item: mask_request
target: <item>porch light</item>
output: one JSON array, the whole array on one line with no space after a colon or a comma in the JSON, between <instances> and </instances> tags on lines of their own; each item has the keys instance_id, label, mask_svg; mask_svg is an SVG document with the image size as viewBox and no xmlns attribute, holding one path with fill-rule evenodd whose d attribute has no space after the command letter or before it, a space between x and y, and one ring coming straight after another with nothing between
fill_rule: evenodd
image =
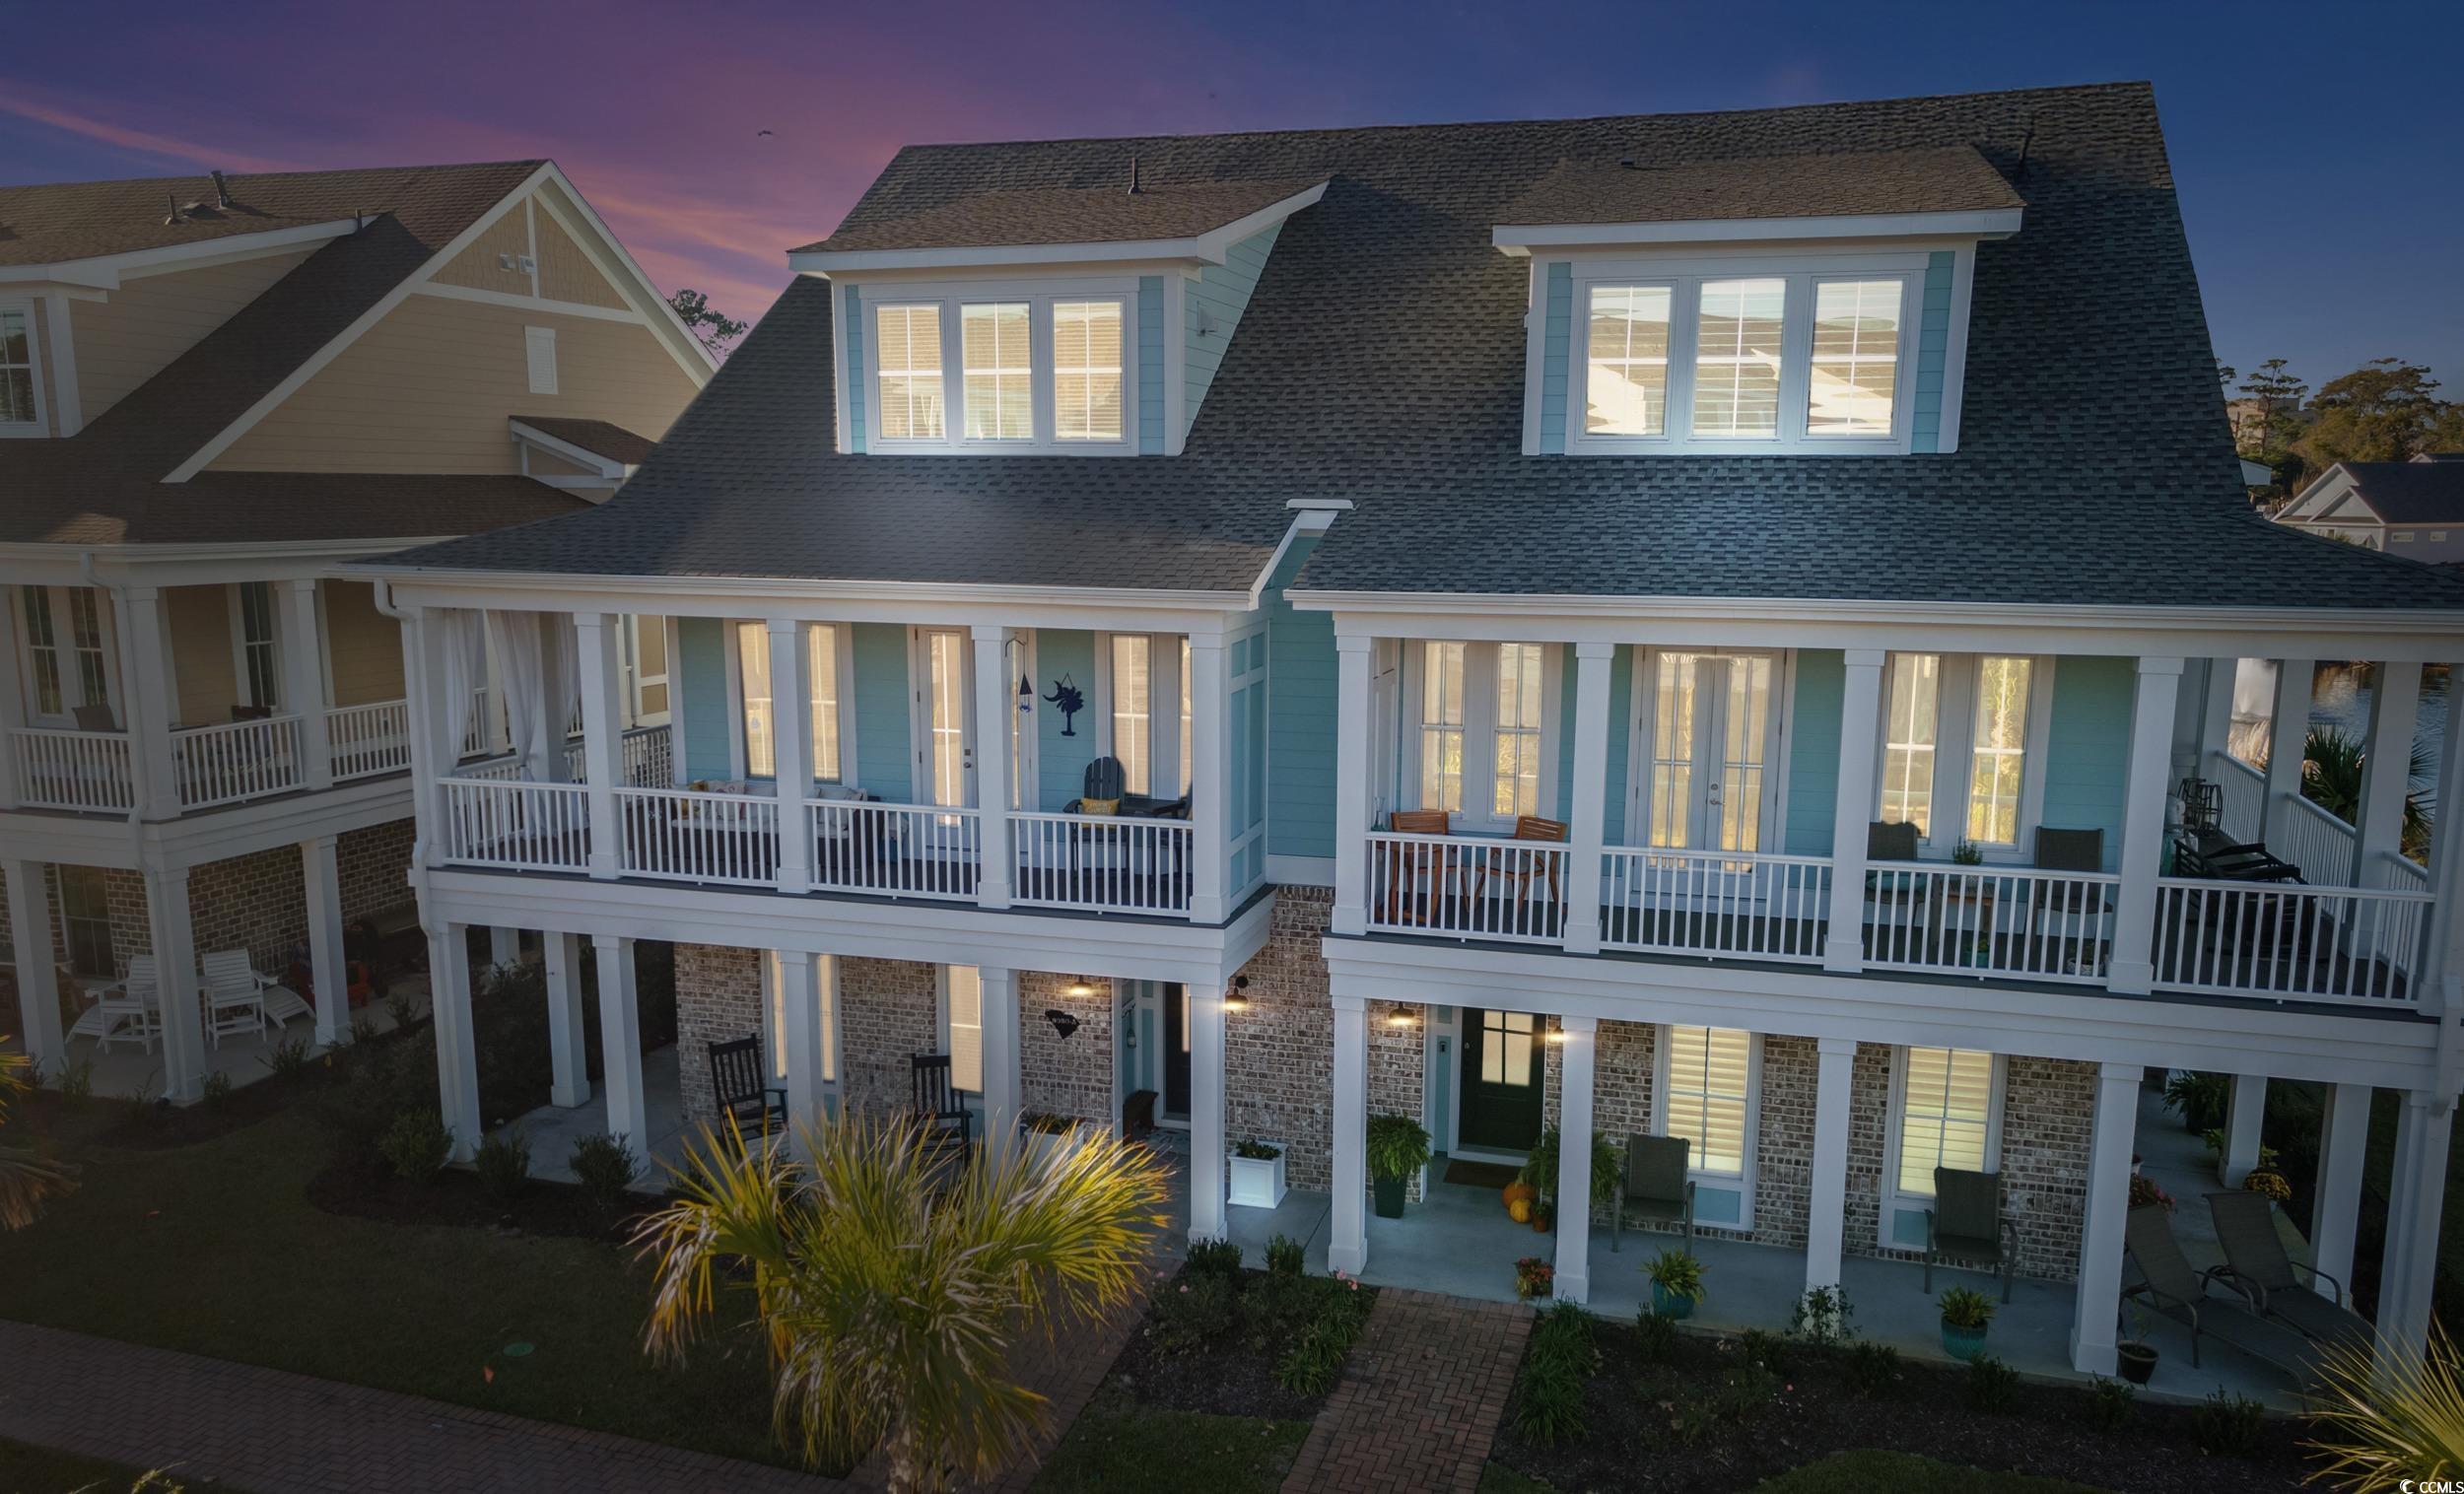
<instances>
[{"instance_id":1,"label":"porch light","mask_svg":"<svg viewBox=\"0 0 2464 1494\"><path fill-rule=\"evenodd\" d=\"M1073 977L1070 985L1066 988L1066 993L1073 997L1089 997L1096 993L1090 979L1082 976Z\"/></svg>"},{"instance_id":2,"label":"porch light","mask_svg":"<svg viewBox=\"0 0 2464 1494\"><path fill-rule=\"evenodd\" d=\"M1562 1028L1549 1028L1545 1035L1546 1042L1553 1044L1563 1044L1568 1036Z\"/></svg>"},{"instance_id":3,"label":"porch light","mask_svg":"<svg viewBox=\"0 0 2464 1494\"><path fill-rule=\"evenodd\" d=\"M1399 1028L1407 1028L1415 1025L1417 1019L1408 1014L1399 1012L1389 1016L1387 1022L1389 1026Z\"/></svg>"},{"instance_id":4,"label":"porch light","mask_svg":"<svg viewBox=\"0 0 2464 1494\"><path fill-rule=\"evenodd\" d=\"M1244 975L1235 977L1228 991L1223 996L1220 1003L1223 1010L1227 1012L1245 1010L1249 1004L1244 994L1250 983L1248 977Z\"/></svg>"}]
</instances>

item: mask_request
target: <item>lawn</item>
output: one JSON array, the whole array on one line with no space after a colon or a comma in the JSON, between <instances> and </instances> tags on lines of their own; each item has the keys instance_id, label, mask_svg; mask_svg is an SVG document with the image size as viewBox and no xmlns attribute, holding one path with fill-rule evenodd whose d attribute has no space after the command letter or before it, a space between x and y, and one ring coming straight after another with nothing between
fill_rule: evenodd
<instances>
[{"instance_id":1,"label":"lawn","mask_svg":"<svg viewBox=\"0 0 2464 1494\"><path fill-rule=\"evenodd\" d=\"M1277 1489L1307 1436L1311 1423L1159 1409L1140 1405L1116 1383L1091 1401L1043 1465L1031 1488L1051 1494L1074 1494L1078 1491L1157 1491L1162 1494L1194 1489L1230 1494Z\"/></svg>"},{"instance_id":2,"label":"lawn","mask_svg":"<svg viewBox=\"0 0 2464 1494\"><path fill-rule=\"evenodd\" d=\"M0 1494L122 1494L142 1486L152 1494L171 1494L182 1486L176 1469L141 1486L146 1470L0 1438ZM233 1485L213 1484L216 1494L243 1494Z\"/></svg>"},{"instance_id":3,"label":"lawn","mask_svg":"<svg viewBox=\"0 0 2464 1494\"><path fill-rule=\"evenodd\" d=\"M737 1457L781 1460L768 1436L769 1388L758 1342L740 1333L700 1349L687 1368L652 1366L639 1343L649 1287L647 1271L615 1245L483 1228L408 1225L327 1214L307 1200L307 1185L326 1163L334 1142L302 1106L193 1144L149 1149L71 1141L66 1153L82 1166L81 1186L29 1230L0 1237L0 1317L210 1355Z\"/></svg>"},{"instance_id":4,"label":"lawn","mask_svg":"<svg viewBox=\"0 0 2464 1494\"><path fill-rule=\"evenodd\" d=\"M2021 1474L1959 1466L1902 1453L1867 1450L1836 1453L1756 1484L1752 1494L2097 1494L2089 1486ZM1484 1467L1477 1494L1556 1494L1552 1486L1518 1472L1503 1463L1491 1462Z\"/></svg>"}]
</instances>

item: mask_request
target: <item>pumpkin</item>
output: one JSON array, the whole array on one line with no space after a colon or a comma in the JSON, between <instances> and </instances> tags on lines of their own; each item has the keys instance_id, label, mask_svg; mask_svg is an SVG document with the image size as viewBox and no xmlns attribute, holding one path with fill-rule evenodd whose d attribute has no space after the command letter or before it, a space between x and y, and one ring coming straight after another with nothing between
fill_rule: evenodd
<instances>
[{"instance_id":1,"label":"pumpkin","mask_svg":"<svg viewBox=\"0 0 2464 1494\"><path fill-rule=\"evenodd\" d=\"M1532 1199L1526 1196L1515 1196L1508 1201L1507 1207L1510 1218L1518 1224L1530 1222L1532 1210Z\"/></svg>"},{"instance_id":2,"label":"pumpkin","mask_svg":"<svg viewBox=\"0 0 2464 1494\"><path fill-rule=\"evenodd\" d=\"M1518 1179L1501 1189L1501 1197L1511 1214L1519 1201L1527 1206L1537 1198L1537 1190L1533 1186ZM1521 1222L1525 1216L1516 1213L1517 1222Z\"/></svg>"}]
</instances>

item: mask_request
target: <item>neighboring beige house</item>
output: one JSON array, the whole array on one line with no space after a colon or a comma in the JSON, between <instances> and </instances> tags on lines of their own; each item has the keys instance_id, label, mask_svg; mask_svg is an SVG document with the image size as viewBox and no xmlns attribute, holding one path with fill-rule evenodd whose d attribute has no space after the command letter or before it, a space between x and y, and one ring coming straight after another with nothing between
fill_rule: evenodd
<instances>
[{"instance_id":1,"label":"neighboring beige house","mask_svg":"<svg viewBox=\"0 0 2464 1494\"><path fill-rule=\"evenodd\" d=\"M568 513L607 500L711 376L712 361L555 165L537 162L0 187L0 932L13 947L16 1010L0 1001L0 1028L50 1069L133 1039L162 1094L193 1100L213 1067L253 1066L260 1041L250 1003L199 1000L199 957L231 948L313 1005L267 992L266 1005L311 1021L318 1043L348 1038L343 928L412 917L409 724L399 629L379 588L340 568L369 553ZM627 719L664 721L664 633L629 623ZM465 747L486 756L508 729L490 647L468 679L490 702ZM144 962L124 994L139 1008L125 1018L93 1003Z\"/></svg>"},{"instance_id":2,"label":"neighboring beige house","mask_svg":"<svg viewBox=\"0 0 2464 1494\"><path fill-rule=\"evenodd\" d=\"M2309 484L2274 516L2279 524L2408 559L2436 564L2464 563L2464 452L2425 453L2405 462L2338 462Z\"/></svg>"}]
</instances>

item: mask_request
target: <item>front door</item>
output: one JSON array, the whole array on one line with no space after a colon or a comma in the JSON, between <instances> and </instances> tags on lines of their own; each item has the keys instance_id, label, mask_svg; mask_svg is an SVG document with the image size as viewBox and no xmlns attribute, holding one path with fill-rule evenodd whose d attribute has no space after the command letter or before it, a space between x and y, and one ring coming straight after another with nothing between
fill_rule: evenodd
<instances>
[{"instance_id":1,"label":"front door","mask_svg":"<svg viewBox=\"0 0 2464 1494\"><path fill-rule=\"evenodd\" d=\"M1508 1152L1527 1151L1539 1137L1542 1119L1542 1066L1544 1054L1540 1018L1528 1013L1468 1008L1463 1012L1462 1068L1462 1107L1457 1138L1462 1147Z\"/></svg>"},{"instance_id":2,"label":"front door","mask_svg":"<svg viewBox=\"0 0 2464 1494\"><path fill-rule=\"evenodd\" d=\"M1639 724L1647 737L1651 772L1637 783L1636 830L1646 838L1643 844L1668 849L1762 850L1776 725L1772 707L1777 658L1769 653L1722 654L1663 651L1648 655Z\"/></svg>"},{"instance_id":3,"label":"front door","mask_svg":"<svg viewBox=\"0 0 2464 1494\"><path fill-rule=\"evenodd\" d=\"M1164 1035L1163 1112L1169 1119L1186 1120L1190 1112L1191 1058L1187 986L1170 983L1163 987Z\"/></svg>"},{"instance_id":4,"label":"front door","mask_svg":"<svg viewBox=\"0 0 2464 1494\"><path fill-rule=\"evenodd\" d=\"M957 629L921 628L914 631L916 791L920 804L965 808L976 803L972 672L968 633Z\"/></svg>"}]
</instances>

